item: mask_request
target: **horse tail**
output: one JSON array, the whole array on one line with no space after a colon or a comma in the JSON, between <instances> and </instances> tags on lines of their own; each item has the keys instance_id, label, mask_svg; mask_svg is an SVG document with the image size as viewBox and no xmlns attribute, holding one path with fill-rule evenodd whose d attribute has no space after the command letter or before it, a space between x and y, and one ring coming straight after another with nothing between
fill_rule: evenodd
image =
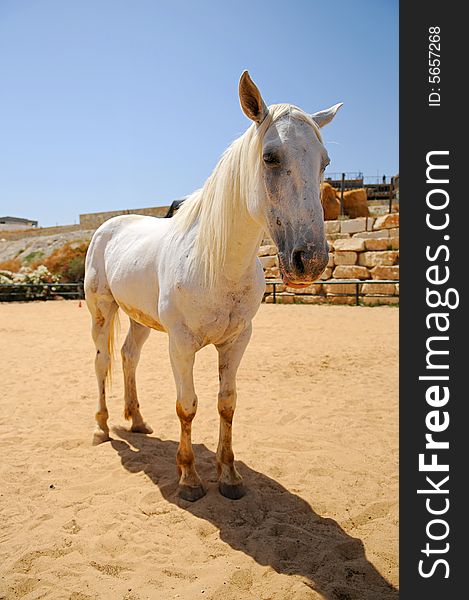
<instances>
[{"instance_id":1,"label":"horse tail","mask_svg":"<svg viewBox=\"0 0 469 600\"><path fill-rule=\"evenodd\" d=\"M107 382L111 388L112 386L112 380L113 364L115 360L115 345L116 337L118 337L120 327L119 310L116 310L112 316L110 322L108 338L109 366L106 376Z\"/></svg>"}]
</instances>

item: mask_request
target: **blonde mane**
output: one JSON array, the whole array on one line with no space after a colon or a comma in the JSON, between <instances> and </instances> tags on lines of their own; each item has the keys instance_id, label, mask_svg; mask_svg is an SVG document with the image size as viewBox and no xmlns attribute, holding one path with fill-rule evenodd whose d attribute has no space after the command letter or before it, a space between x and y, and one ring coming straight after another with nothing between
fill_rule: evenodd
<instances>
[{"instance_id":1,"label":"blonde mane","mask_svg":"<svg viewBox=\"0 0 469 600\"><path fill-rule=\"evenodd\" d=\"M226 256L227 245L231 237L235 223L239 218L246 217L248 212L247 199L257 183L262 156L262 143L267 130L275 121L288 114L292 117L309 123L322 143L319 127L309 115L294 105L288 104L277 104L269 106L269 113L260 125L252 124L245 133L233 142L223 154L215 168L202 188L187 198L174 217L174 231L176 235L186 233L193 227L197 227L194 243L189 258L193 271L204 273L206 285L213 287L222 271Z\"/></svg>"}]
</instances>

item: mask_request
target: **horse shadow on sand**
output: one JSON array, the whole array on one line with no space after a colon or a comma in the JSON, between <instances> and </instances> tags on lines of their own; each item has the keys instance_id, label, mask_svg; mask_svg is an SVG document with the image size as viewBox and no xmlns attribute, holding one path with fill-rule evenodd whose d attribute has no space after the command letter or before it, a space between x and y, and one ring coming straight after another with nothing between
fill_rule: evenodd
<instances>
[{"instance_id":1,"label":"horse shadow on sand","mask_svg":"<svg viewBox=\"0 0 469 600\"><path fill-rule=\"evenodd\" d=\"M326 600L398 600L398 591L376 569L367 559L362 541L347 534L333 519L320 517L306 501L286 489L276 481L237 460L236 464L245 481L247 494L239 500L229 500L219 494L216 479L215 454L202 444L193 444L198 471L207 488L207 495L193 503L179 499L177 493L177 479L175 461L178 442L133 433L121 427L115 427L113 431L122 439L111 439L112 446L118 454L125 469L132 473L144 472L159 489L165 500L213 524L220 531L220 538L234 549L245 553L261 565L272 567L277 573L300 576L305 585L319 593Z\"/></svg>"}]
</instances>

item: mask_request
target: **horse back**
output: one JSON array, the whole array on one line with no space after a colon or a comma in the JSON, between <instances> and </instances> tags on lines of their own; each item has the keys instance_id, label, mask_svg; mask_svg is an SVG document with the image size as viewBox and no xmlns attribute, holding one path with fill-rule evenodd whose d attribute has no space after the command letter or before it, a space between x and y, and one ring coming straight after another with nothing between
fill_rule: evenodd
<instances>
[{"instance_id":1,"label":"horse back","mask_svg":"<svg viewBox=\"0 0 469 600\"><path fill-rule=\"evenodd\" d=\"M157 308L159 292L157 272L158 256L168 228L165 224L168 220L136 215L122 215L108 220L97 229L90 243L85 264L85 294L90 295L108 296L114 299L131 318L148 326L158 322ZM139 314L141 318L134 318Z\"/></svg>"}]
</instances>

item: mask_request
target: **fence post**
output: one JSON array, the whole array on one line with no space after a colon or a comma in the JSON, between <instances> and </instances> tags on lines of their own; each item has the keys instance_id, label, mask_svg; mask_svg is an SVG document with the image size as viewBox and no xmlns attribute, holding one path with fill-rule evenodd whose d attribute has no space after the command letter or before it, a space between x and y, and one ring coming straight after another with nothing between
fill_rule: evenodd
<instances>
[{"instance_id":1,"label":"fence post","mask_svg":"<svg viewBox=\"0 0 469 600\"><path fill-rule=\"evenodd\" d=\"M390 185L389 200L389 211L388 209L389 214L392 213L392 206L394 187L394 177L391 177Z\"/></svg>"},{"instance_id":2,"label":"fence post","mask_svg":"<svg viewBox=\"0 0 469 600\"><path fill-rule=\"evenodd\" d=\"M345 173L342 173L341 180L341 186L340 205L340 213L342 217L344 214L344 207L343 200L345 181Z\"/></svg>"},{"instance_id":3,"label":"fence post","mask_svg":"<svg viewBox=\"0 0 469 600\"><path fill-rule=\"evenodd\" d=\"M360 305L359 304L359 283L356 283L355 298L356 302L356 306Z\"/></svg>"}]
</instances>

